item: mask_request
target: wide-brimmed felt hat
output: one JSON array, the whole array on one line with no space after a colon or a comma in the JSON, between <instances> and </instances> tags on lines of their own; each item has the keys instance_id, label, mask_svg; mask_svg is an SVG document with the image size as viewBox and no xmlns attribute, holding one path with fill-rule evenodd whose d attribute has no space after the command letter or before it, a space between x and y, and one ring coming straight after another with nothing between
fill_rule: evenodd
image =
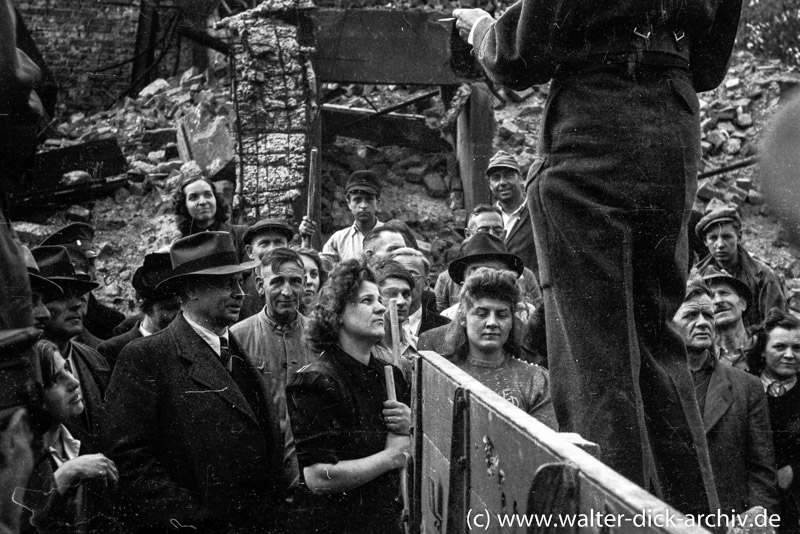
<instances>
[{"instance_id":1,"label":"wide-brimmed felt hat","mask_svg":"<svg viewBox=\"0 0 800 534\"><path fill-rule=\"evenodd\" d=\"M702 274L702 278L705 283L710 286L716 283L725 283L732 287L742 299L749 302L752 297L752 292L748 285L744 282L736 278L723 269L719 269L712 265L708 266Z\"/></svg>"},{"instance_id":2,"label":"wide-brimmed felt hat","mask_svg":"<svg viewBox=\"0 0 800 534\"><path fill-rule=\"evenodd\" d=\"M89 258L93 258L98 256L93 244L95 233L94 227L88 223L76 222L68 225L54 232L44 239L39 246L53 246L57 245L75 247L84 251L85 255Z\"/></svg>"},{"instance_id":3,"label":"wide-brimmed felt hat","mask_svg":"<svg viewBox=\"0 0 800 534\"><path fill-rule=\"evenodd\" d=\"M63 295L63 289L56 283L42 276L35 259L28 247L22 246L23 255L26 265L32 290L42 295L45 300L54 300Z\"/></svg>"},{"instance_id":4,"label":"wide-brimmed felt hat","mask_svg":"<svg viewBox=\"0 0 800 534\"><path fill-rule=\"evenodd\" d=\"M244 243L249 244L260 233L268 230L272 230L285 235L287 239L287 243L293 239L295 232L293 228L285 222L274 219L262 219L250 226L245 232L243 239Z\"/></svg>"},{"instance_id":5,"label":"wide-brimmed felt hat","mask_svg":"<svg viewBox=\"0 0 800 534\"><path fill-rule=\"evenodd\" d=\"M742 220L737 207L733 206L722 206L707 213L702 217L695 227L695 233L700 239L704 239L706 229L713 225L728 223L732 223L738 233L742 227Z\"/></svg>"},{"instance_id":6,"label":"wide-brimmed felt hat","mask_svg":"<svg viewBox=\"0 0 800 534\"><path fill-rule=\"evenodd\" d=\"M84 294L97 288L99 284L87 280L79 276L65 246L45 246L36 248L31 251L38 266L41 276L59 285L65 292L69 290L78 295Z\"/></svg>"},{"instance_id":7,"label":"wide-brimmed felt hat","mask_svg":"<svg viewBox=\"0 0 800 534\"><path fill-rule=\"evenodd\" d=\"M169 278L173 273L172 264L169 252L156 252L145 255L143 265L135 271L132 280L132 285L142 298L157 300L168 299L174 297L175 293L168 287L157 288L160 282Z\"/></svg>"},{"instance_id":8,"label":"wide-brimmed felt hat","mask_svg":"<svg viewBox=\"0 0 800 534\"><path fill-rule=\"evenodd\" d=\"M360 191L378 196L380 195L381 189L380 181L377 175L374 171L366 170L360 170L352 173L346 182L345 191L346 194L354 191Z\"/></svg>"},{"instance_id":9,"label":"wide-brimmed felt hat","mask_svg":"<svg viewBox=\"0 0 800 534\"><path fill-rule=\"evenodd\" d=\"M448 272L455 283L460 284L464 282L464 272L470 264L487 260L496 260L505 264L509 270L516 272L518 277L522 275L524 267L523 260L514 254L508 253L503 241L486 232L480 232L463 242L461 246L462 256L450 262Z\"/></svg>"},{"instance_id":10,"label":"wide-brimmed felt hat","mask_svg":"<svg viewBox=\"0 0 800 534\"><path fill-rule=\"evenodd\" d=\"M496 168L510 168L520 174L520 168L515 158L509 153L499 149L491 158L485 174L488 175L490 171Z\"/></svg>"},{"instance_id":11,"label":"wide-brimmed felt hat","mask_svg":"<svg viewBox=\"0 0 800 534\"><path fill-rule=\"evenodd\" d=\"M172 284L184 277L194 275L229 275L255 268L261 263L257 260L239 264L239 257L230 233L209 231L195 234L176 240L170 247L170 256L172 268L172 275L160 282L156 287L160 291L165 284Z\"/></svg>"},{"instance_id":12,"label":"wide-brimmed felt hat","mask_svg":"<svg viewBox=\"0 0 800 534\"><path fill-rule=\"evenodd\" d=\"M41 372L39 366L39 360L28 349L41 337L42 331L33 327L17 329L0 330L0 385L0 409L19 407L32 404L39 396L36 384L41 382Z\"/></svg>"}]
</instances>

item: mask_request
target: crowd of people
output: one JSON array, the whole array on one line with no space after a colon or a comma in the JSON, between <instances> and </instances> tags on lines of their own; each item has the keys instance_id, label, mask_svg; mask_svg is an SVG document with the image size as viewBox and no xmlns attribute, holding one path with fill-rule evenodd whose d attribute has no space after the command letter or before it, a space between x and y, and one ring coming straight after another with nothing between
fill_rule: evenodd
<instances>
[{"instance_id":1,"label":"crowd of people","mask_svg":"<svg viewBox=\"0 0 800 534\"><path fill-rule=\"evenodd\" d=\"M400 533L404 521L402 488L411 449L413 364L423 350L436 352L541 423L598 444L600 460L685 513L739 514L762 509L781 516L781 532L800 532L800 485L795 476L800 439L797 376L800 365L800 321L787 309L785 288L771 269L745 249L739 211L727 206L690 217L700 148L697 92L714 88L724 78L742 0L688 0L681 5L615 2L603 9L533 0L514 4L497 20L481 9L455 9L455 25L492 81L517 89L552 80L542 127L541 156L524 180L515 156L499 150L490 160L485 177L495 203L476 206L469 215L460 254L436 279L410 228L398 220L378 220L382 178L373 170L354 171L344 188L354 224L331 235L319 252L296 244L319 233L316 222L263 219L248 225L230 224L230 208L206 176L184 176L174 191L176 238L167 249L148 251L132 280L141 312L128 318L96 299L94 227L78 222L56 231L31 250L19 246L0 208L0 353L0 528L4 532L272 532ZM0 21L0 81L12 98L0 99L3 161L17 166L23 159L10 157L12 122L35 109L35 65L15 48L12 4L3 0ZM702 243L699 257L689 258L688 242Z\"/></svg>"}]
</instances>

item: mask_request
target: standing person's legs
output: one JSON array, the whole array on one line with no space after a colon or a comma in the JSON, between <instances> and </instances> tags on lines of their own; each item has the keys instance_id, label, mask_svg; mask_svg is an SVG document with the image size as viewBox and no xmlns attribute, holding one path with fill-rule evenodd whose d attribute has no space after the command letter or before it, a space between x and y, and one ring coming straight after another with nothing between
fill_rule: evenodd
<instances>
[{"instance_id":1,"label":"standing person's legs","mask_svg":"<svg viewBox=\"0 0 800 534\"><path fill-rule=\"evenodd\" d=\"M682 344L667 325L683 295L686 246L684 213L693 198L699 133L696 98L686 77L637 83L618 74L592 73L555 81L551 87L542 130L543 165L527 196L533 218L547 318L548 351L556 413L562 430L577 432L601 445L602 460L628 478L656 492L684 512L708 511L707 488L716 500L703 429Z\"/></svg>"}]
</instances>

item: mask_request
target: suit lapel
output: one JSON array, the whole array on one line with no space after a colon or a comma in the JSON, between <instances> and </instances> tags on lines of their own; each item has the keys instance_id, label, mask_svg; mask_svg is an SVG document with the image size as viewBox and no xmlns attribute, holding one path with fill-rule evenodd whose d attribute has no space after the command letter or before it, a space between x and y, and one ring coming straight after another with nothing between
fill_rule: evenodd
<instances>
[{"instance_id":1,"label":"suit lapel","mask_svg":"<svg viewBox=\"0 0 800 534\"><path fill-rule=\"evenodd\" d=\"M705 432L708 433L727 411L733 402L732 386L723 370L719 368L723 363L719 362L715 362L715 367L712 373L706 397L705 407L703 417Z\"/></svg>"},{"instance_id":2,"label":"suit lapel","mask_svg":"<svg viewBox=\"0 0 800 534\"><path fill-rule=\"evenodd\" d=\"M257 423L256 417L239 388L211 348L192 328L181 315L169 326L174 328L173 337L177 352L183 358L191 362L188 376L200 386L218 395L229 405L238 410Z\"/></svg>"}]
</instances>

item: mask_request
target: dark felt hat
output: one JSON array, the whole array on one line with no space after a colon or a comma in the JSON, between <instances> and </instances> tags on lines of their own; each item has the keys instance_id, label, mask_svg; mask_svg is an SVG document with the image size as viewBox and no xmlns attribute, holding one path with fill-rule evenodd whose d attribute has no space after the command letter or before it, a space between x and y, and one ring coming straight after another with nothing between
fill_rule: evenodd
<instances>
[{"instance_id":1,"label":"dark felt hat","mask_svg":"<svg viewBox=\"0 0 800 534\"><path fill-rule=\"evenodd\" d=\"M726 223L732 223L737 232L741 230L742 226L742 220L737 208L734 206L724 206L715 209L705 214L696 225L695 232L700 239L704 239L706 229L714 225Z\"/></svg>"},{"instance_id":2,"label":"dark felt hat","mask_svg":"<svg viewBox=\"0 0 800 534\"><path fill-rule=\"evenodd\" d=\"M500 150L494 154L490 160L486 172L487 176L492 169L503 167L504 168L510 168L520 174L520 168L514 156L509 153L502 150Z\"/></svg>"},{"instance_id":3,"label":"dark felt hat","mask_svg":"<svg viewBox=\"0 0 800 534\"><path fill-rule=\"evenodd\" d=\"M166 284L172 284L180 278L192 275L226 275L238 273L254 268L261 263L257 260L239 264L239 258L231 234L227 232L215 232L209 231L195 234L177 240L171 245L169 253L172 267L172 275L157 284L157 290L162 290Z\"/></svg>"},{"instance_id":4,"label":"dark felt hat","mask_svg":"<svg viewBox=\"0 0 800 534\"><path fill-rule=\"evenodd\" d=\"M41 385L41 372L39 366L39 360L28 350L39 338L42 331L32 327L9 330L0 330L0 385L0 409L4 409L32 405L41 396L37 384Z\"/></svg>"},{"instance_id":5,"label":"dark felt hat","mask_svg":"<svg viewBox=\"0 0 800 534\"><path fill-rule=\"evenodd\" d=\"M173 272L170 254L166 252L156 252L145 255L143 265L135 271L132 280L132 285L142 298L158 300L170 298L174 296L174 292L167 287L156 290L158 284L171 276Z\"/></svg>"},{"instance_id":6,"label":"dark felt hat","mask_svg":"<svg viewBox=\"0 0 800 534\"><path fill-rule=\"evenodd\" d=\"M259 234L264 231L271 230L281 233L287 237L287 243L291 241L295 233L294 229L288 223L274 219L262 219L250 226L245 232L243 239L244 243L249 244Z\"/></svg>"},{"instance_id":7,"label":"dark felt hat","mask_svg":"<svg viewBox=\"0 0 800 534\"><path fill-rule=\"evenodd\" d=\"M97 256L93 243L95 234L95 230L93 226L89 224L80 222L76 222L68 225L54 232L43 240L39 246L53 246L58 245L74 247L82 250L88 258L93 258Z\"/></svg>"},{"instance_id":8,"label":"dark felt hat","mask_svg":"<svg viewBox=\"0 0 800 534\"><path fill-rule=\"evenodd\" d=\"M345 192L348 193L355 191L360 191L378 196L380 195L381 189L380 180L375 172L368 170L360 170L352 173L348 179L345 188Z\"/></svg>"},{"instance_id":9,"label":"dark felt hat","mask_svg":"<svg viewBox=\"0 0 800 534\"><path fill-rule=\"evenodd\" d=\"M79 276L65 246L45 246L35 248L31 251L38 266L40 271L40 275L57 284L65 291L69 290L79 295L84 294L97 288L99 284L87 280Z\"/></svg>"},{"instance_id":10,"label":"dark felt hat","mask_svg":"<svg viewBox=\"0 0 800 534\"><path fill-rule=\"evenodd\" d=\"M748 285L744 282L734 277L723 269L719 269L712 265L703 272L702 278L705 283L710 286L716 283L726 283L734 289L741 298L749 302L752 297L752 293Z\"/></svg>"},{"instance_id":11,"label":"dark felt hat","mask_svg":"<svg viewBox=\"0 0 800 534\"><path fill-rule=\"evenodd\" d=\"M63 295L63 290L58 284L42 276L33 254L27 247L23 246L22 248L32 290L42 295L43 299L48 300L54 300Z\"/></svg>"},{"instance_id":12,"label":"dark felt hat","mask_svg":"<svg viewBox=\"0 0 800 534\"><path fill-rule=\"evenodd\" d=\"M465 271L470 264L487 260L496 260L505 264L509 270L516 272L518 277L522 275L524 267L523 261L517 256L507 252L504 242L488 233L481 232L464 241L461 246L461 256L449 264L448 271L453 281L458 284L463 283Z\"/></svg>"}]
</instances>

